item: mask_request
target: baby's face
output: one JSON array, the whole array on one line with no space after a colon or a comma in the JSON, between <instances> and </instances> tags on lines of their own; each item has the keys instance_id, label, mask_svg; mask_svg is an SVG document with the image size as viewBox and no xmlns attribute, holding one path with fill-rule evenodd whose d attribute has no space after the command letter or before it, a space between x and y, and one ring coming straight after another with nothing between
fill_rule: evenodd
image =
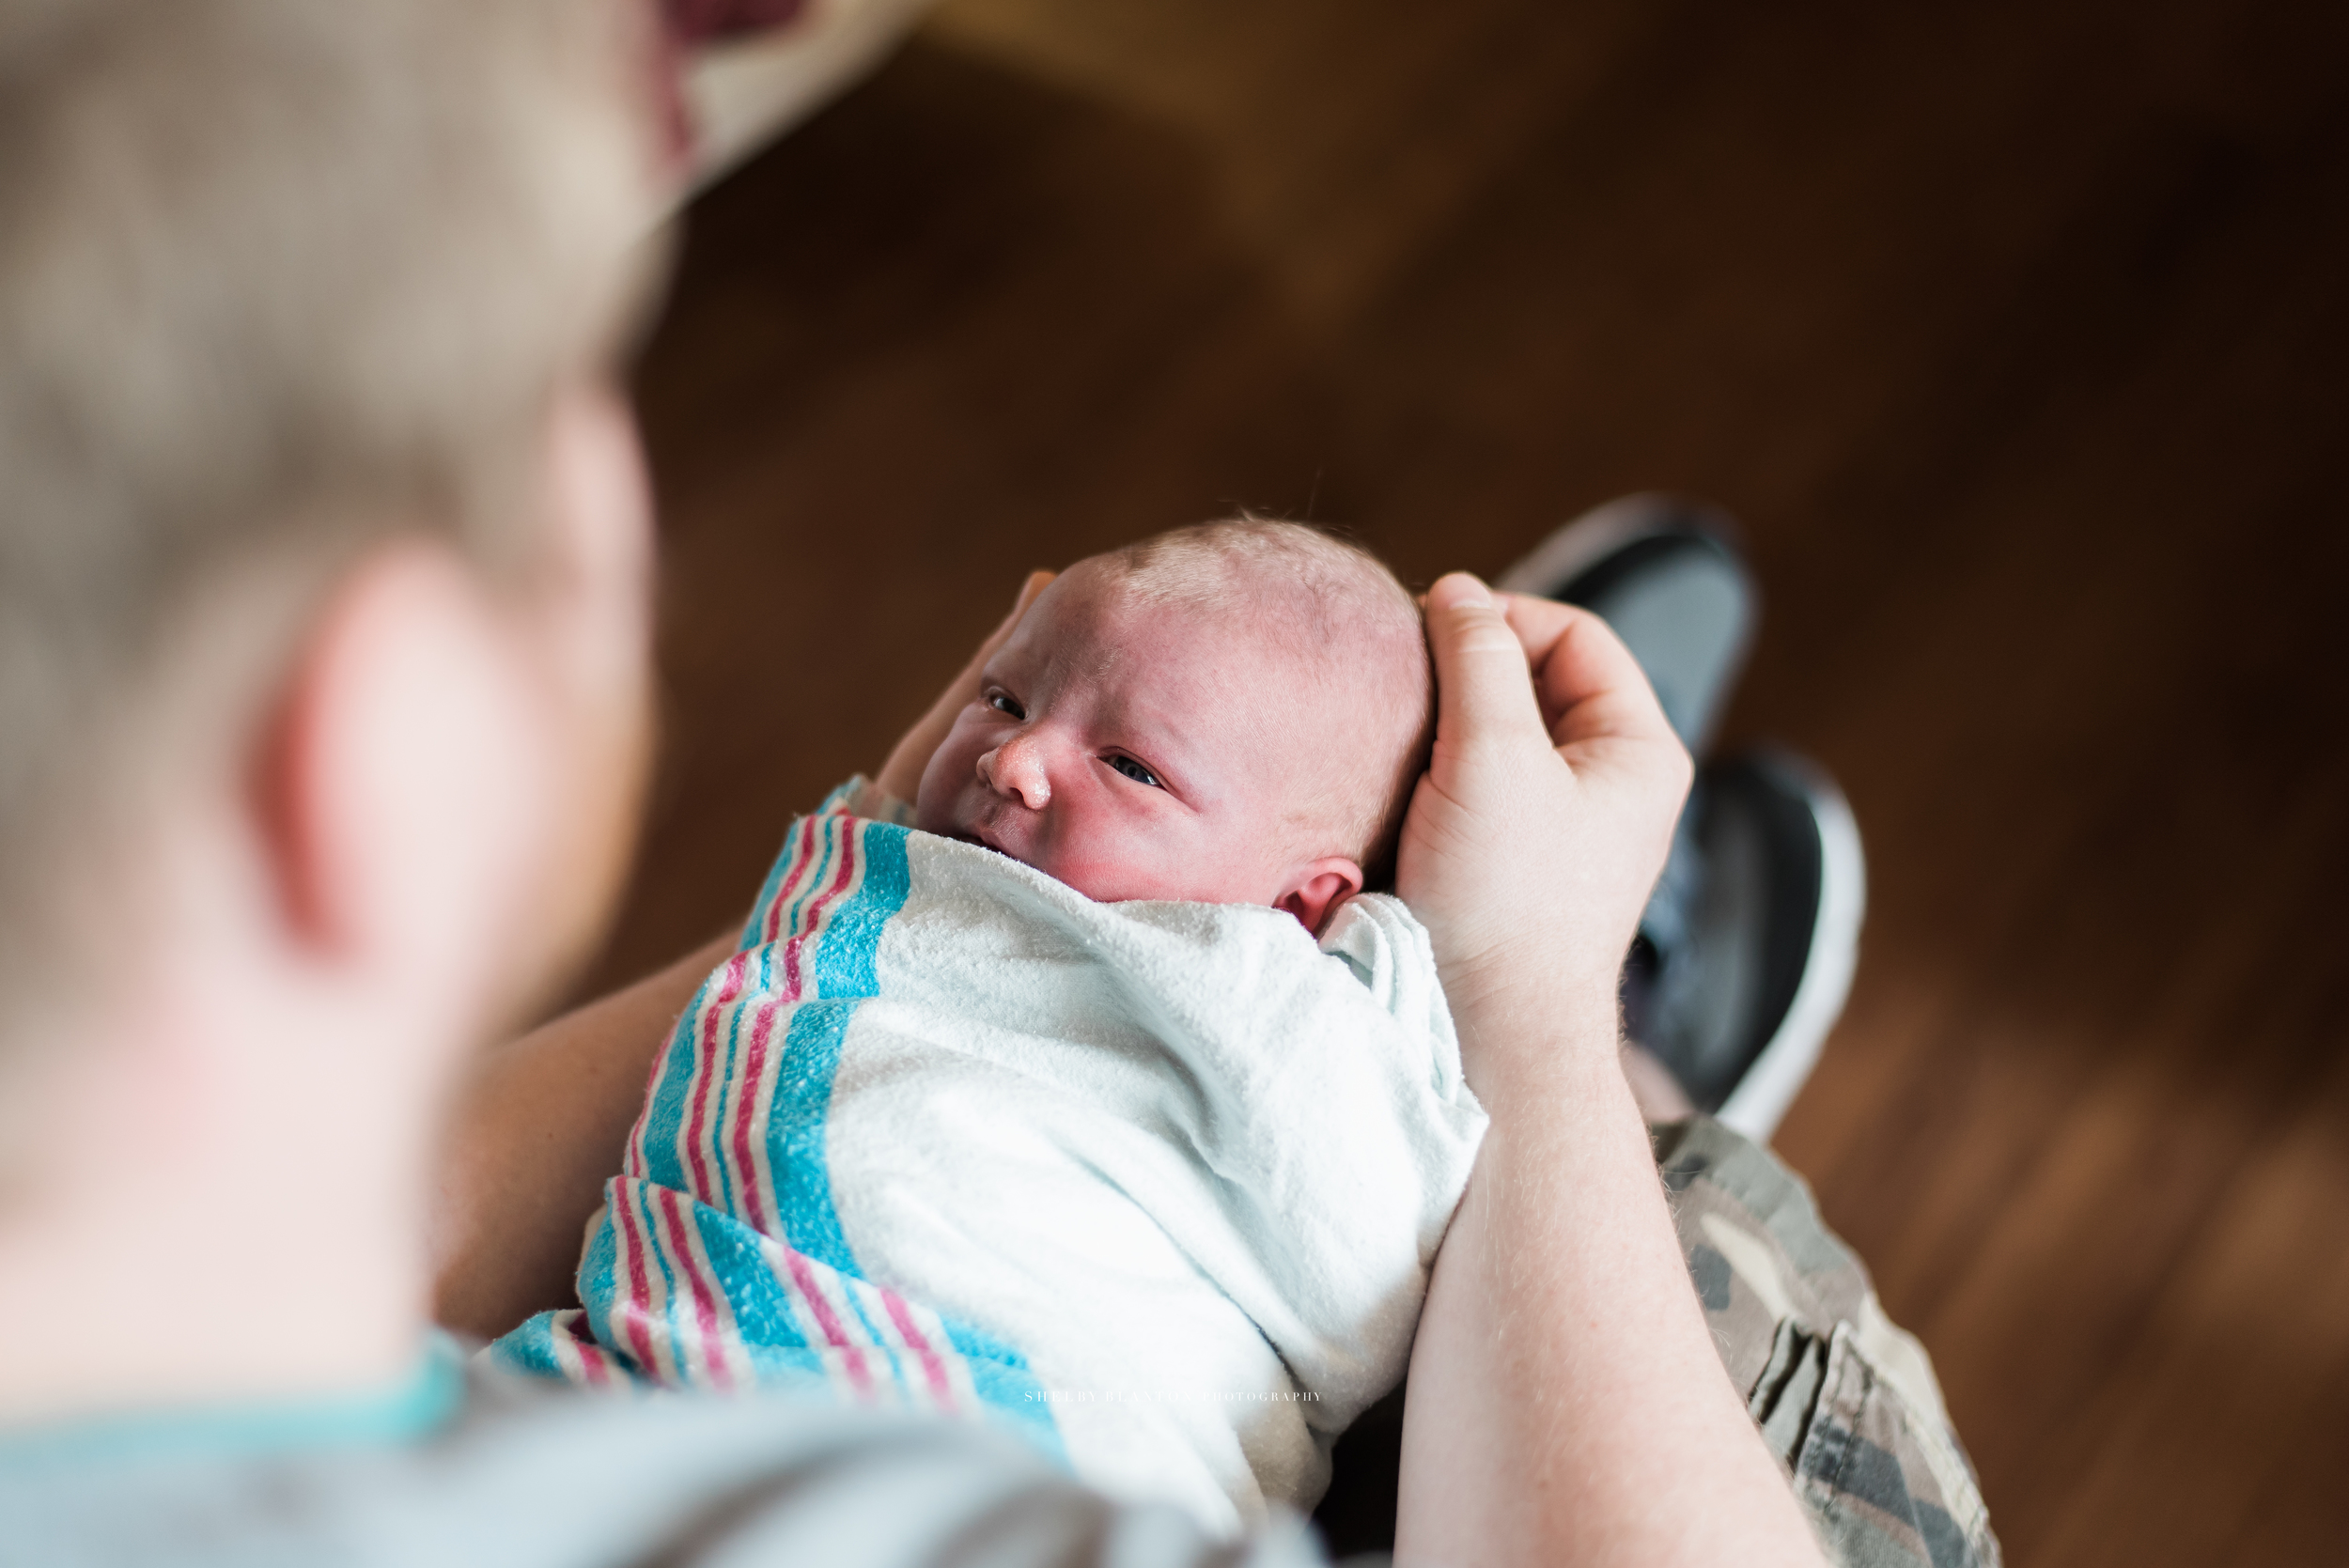
<instances>
[{"instance_id":1,"label":"baby's face","mask_svg":"<svg viewBox=\"0 0 2349 1568\"><path fill-rule=\"evenodd\" d=\"M1088 561L1061 575L1040 597L983 672L981 696L961 714L925 773L916 808L921 830L982 844L1045 872L1097 901L1168 899L1274 905L1317 851L1309 831L1315 800L1313 762L1345 736L1345 716L1315 711L1339 700L1270 639L1250 633L1247 613L1210 616L1176 607L1137 603L1113 572Z\"/></svg>"}]
</instances>

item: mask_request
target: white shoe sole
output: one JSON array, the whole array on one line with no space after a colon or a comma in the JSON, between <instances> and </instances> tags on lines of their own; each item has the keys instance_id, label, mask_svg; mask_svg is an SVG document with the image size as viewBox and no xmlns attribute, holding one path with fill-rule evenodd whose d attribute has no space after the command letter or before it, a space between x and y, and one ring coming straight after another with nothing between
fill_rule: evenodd
<instances>
[{"instance_id":1,"label":"white shoe sole","mask_svg":"<svg viewBox=\"0 0 2349 1568\"><path fill-rule=\"evenodd\" d=\"M1805 970L1781 1025L1714 1115L1718 1121L1762 1145L1767 1143L1816 1063L1826 1038L1843 1011L1854 974L1866 902L1866 870L1860 836L1845 798L1822 770L1784 753L1770 754L1769 765L1804 796L1811 807L1820 836L1820 893Z\"/></svg>"}]
</instances>

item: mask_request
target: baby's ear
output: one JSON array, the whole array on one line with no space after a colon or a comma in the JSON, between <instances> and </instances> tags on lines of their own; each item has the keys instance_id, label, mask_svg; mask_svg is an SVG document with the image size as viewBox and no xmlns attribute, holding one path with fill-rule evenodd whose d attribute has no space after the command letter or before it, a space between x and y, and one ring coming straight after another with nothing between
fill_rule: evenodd
<instances>
[{"instance_id":1,"label":"baby's ear","mask_svg":"<svg viewBox=\"0 0 2349 1568\"><path fill-rule=\"evenodd\" d=\"M1330 915L1345 901L1361 890L1364 880L1362 870L1354 861L1342 857L1327 857L1307 863L1293 872L1284 890L1273 905L1294 915L1317 939Z\"/></svg>"}]
</instances>

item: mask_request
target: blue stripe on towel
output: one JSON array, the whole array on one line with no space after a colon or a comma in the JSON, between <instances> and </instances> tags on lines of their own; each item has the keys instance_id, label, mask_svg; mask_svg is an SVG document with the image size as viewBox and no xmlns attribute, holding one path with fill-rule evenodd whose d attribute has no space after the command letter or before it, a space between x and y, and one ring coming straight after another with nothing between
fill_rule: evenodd
<instances>
[{"instance_id":1,"label":"blue stripe on towel","mask_svg":"<svg viewBox=\"0 0 2349 1568\"><path fill-rule=\"evenodd\" d=\"M712 1062L702 1062L704 1017L725 981L723 969L707 979L671 1037L646 1108L640 1144L645 1181L692 1196L680 1143L697 1077L713 1076L705 1131L717 1139L739 1113L738 1096L755 1088L736 1081L744 1050L743 1017L787 985L778 944L757 941L796 861L808 862L783 911L777 939L801 938L801 1001L785 1004L765 1133L778 1240L864 1287L832 1197L826 1149L829 1110L847 1034L862 1001L877 994L879 946L910 893L909 829L850 817L836 812L793 825L745 930L747 982L708 1043ZM733 1315L738 1343L761 1385L821 1389L837 1348L808 1342L793 1311L791 1290L768 1263L759 1231L732 1211L746 1199L732 1180L731 1163L721 1150L713 1164L724 1211L694 1202L690 1221ZM947 1345L964 1363L988 1414L1066 1464L1066 1451L1043 1389L1019 1351L982 1329L941 1316ZM614 1311L624 1301L615 1218L609 1210L589 1236L578 1277L589 1331L623 1369L642 1378ZM876 1370L910 1390L923 1376L886 1343L894 1336L851 1292L847 1303ZM535 1320L497 1344L498 1359L520 1370L560 1376L547 1327ZM673 1346L686 1327L674 1263L658 1224L649 1224L646 1238L665 1296L662 1328ZM830 893L844 862L855 870L835 902ZM611 1197L625 1203L643 1190L624 1181Z\"/></svg>"}]
</instances>

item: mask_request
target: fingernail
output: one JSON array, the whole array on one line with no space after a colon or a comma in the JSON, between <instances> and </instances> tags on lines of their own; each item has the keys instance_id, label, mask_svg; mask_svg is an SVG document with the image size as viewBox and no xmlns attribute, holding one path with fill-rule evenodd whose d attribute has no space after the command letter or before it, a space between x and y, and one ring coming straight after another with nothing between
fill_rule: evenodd
<instances>
[{"instance_id":1,"label":"fingernail","mask_svg":"<svg viewBox=\"0 0 2349 1568\"><path fill-rule=\"evenodd\" d=\"M1441 591L1443 603L1450 608L1489 607L1493 602L1490 591L1483 582L1469 573L1454 573L1442 579L1431 592L1431 597Z\"/></svg>"}]
</instances>

